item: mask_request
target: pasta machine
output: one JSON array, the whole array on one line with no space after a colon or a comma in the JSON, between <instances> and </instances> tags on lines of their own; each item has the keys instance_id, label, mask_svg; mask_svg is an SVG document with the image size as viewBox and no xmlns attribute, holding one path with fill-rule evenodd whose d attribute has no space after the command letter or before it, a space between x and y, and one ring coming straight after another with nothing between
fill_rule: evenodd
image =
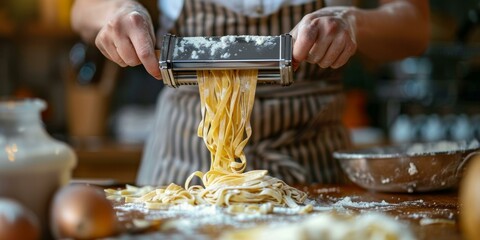
<instances>
[{"instance_id":1,"label":"pasta machine","mask_svg":"<svg viewBox=\"0 0 480 240\"><path fill-rule=\"evenodd\" d=\"M233 36L199 37L178 37L174 35L168 34L164 36L162 46L160 58L160 68L164 83L171 87L177 87L181 85L197 85L197 70L253 69L258 69L258 84L276 84L285 86L289 85L293 82L292 75L292 39L291 35L287 34L276 36L253 36L249 35Z\"/></svg>"}]
</instances>

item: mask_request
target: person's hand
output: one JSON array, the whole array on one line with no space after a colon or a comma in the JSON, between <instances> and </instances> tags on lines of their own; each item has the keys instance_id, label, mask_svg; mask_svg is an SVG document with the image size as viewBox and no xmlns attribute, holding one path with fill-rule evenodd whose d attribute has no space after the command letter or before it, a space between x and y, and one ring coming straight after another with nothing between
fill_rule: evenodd
<instances>
[{"instance_id":1,"label":"person's hand","mask_svg":"<svg viewBox=\"0 0 480 240\"><path fill-rule=\"evenodd\" d=\"M142 63L149 74L158 79L161 79L161 74L159 68L159 64L154 50L155 38L152 21L146 9L136 2L131 4L125 4L108 19L108 23L101 27L95 39L95 44L104 55L112 61L123 67L130 66L136 66Z\"/></svg>"},{"instance_id":2,"label":"person's hand","mask_svg":"<svg viewBox=\"0 0 480 240\"><path fill-rule=\"evenodd\" d=\"M345 64L355 52L357 48L354 27L348 18L348 8L344 7L328 7L306 15L302 19L291 32L292 38L294 39L293 52L294 68L298 67L298 64L304 61L311 63L317 64L322 68L339 68Z\"/></svg>"}]
</instances>

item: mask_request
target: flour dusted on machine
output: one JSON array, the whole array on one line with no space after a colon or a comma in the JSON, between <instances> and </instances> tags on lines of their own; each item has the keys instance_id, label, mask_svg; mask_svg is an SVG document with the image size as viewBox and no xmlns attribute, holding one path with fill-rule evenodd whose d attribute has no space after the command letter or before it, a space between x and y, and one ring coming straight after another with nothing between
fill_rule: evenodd
<instances>
[{"instance_id":1,"label":"flour dusted on machine","mask_svg":"<svg viewBox=\"0 0 480 240\"><path fill-rule=\"evenodd\" d=\"M252 36L248 35L242 36L223 36L219 38L219 41L211 37L196 37L182 38L178 40L177 45L174 52L174 57L177 57L186 52L187 47L192 47L197 50L191 51L191 59L198 59L198 54L207 54L212 57L218 56L222 59L228 59L232 53L226 50L231 46L243 41L243 42L248 43L252 43L256 46L261 46L266 47L274 45L274 37L270 36ZM238 48L237 51L241 52L242 48Z\"/></svg>"}]
</instances>

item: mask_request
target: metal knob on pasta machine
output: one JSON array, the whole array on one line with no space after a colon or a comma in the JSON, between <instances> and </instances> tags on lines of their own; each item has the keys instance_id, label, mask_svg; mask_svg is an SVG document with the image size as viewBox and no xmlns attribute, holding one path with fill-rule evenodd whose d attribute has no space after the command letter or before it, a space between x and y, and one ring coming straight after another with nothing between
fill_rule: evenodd
<instances>
[{"instance_id":1,"label":"metal knob on pasta machine","mask_svg":"<svg viewBox=\"0 0 480 240\"><path fill-rule=\"evenodd\" d=\"M197 85L197 70L204 70L247 69L258 69L258 84L276 84L285 86L289 85L293 82L292 73L292 37L288 34L277 36L252 36L248 35L236 36L208 37L178 37L174 35L164 35L160 59L160 68L164 83L171 87L177 87L180 85Z\"/></svg>"}]
</instances>

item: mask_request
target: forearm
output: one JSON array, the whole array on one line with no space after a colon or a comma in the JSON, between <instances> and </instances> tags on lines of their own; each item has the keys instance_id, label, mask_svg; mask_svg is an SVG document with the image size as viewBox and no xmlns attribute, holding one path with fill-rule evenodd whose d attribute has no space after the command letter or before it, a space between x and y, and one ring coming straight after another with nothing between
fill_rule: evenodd
<instances>
[{"instance_id":1,"label":"forearm","mask_svg":"<svg viewBox=\"0 0 480 240\"><path fill-rule=\"evenodd\" d=\"M350 15L354 22L356 39L359 53L369 58L377 60L391 60L403 58L408 56L421 54L426 48L428 44L430 31L429 26L428 1L425 0L411 1L383 1L387 2L375 10L362 10L355 8L352 9Z\"/></svg>"},{"instance_id":2,"label":"forearm","mask_svg":"<svg viewBox=\"0 0 480 240\"><path fill-rule=\"evenodd\" d=\"M99 31L103 26L107 25L109 20L123 8L139 9L142 11L146 11L140 4L133 0L76 0L72 8L72 13L71 17L72 27L75 32L79 33L84 40L88 42L93 43Z\"/></svg>"}]
</instances>

